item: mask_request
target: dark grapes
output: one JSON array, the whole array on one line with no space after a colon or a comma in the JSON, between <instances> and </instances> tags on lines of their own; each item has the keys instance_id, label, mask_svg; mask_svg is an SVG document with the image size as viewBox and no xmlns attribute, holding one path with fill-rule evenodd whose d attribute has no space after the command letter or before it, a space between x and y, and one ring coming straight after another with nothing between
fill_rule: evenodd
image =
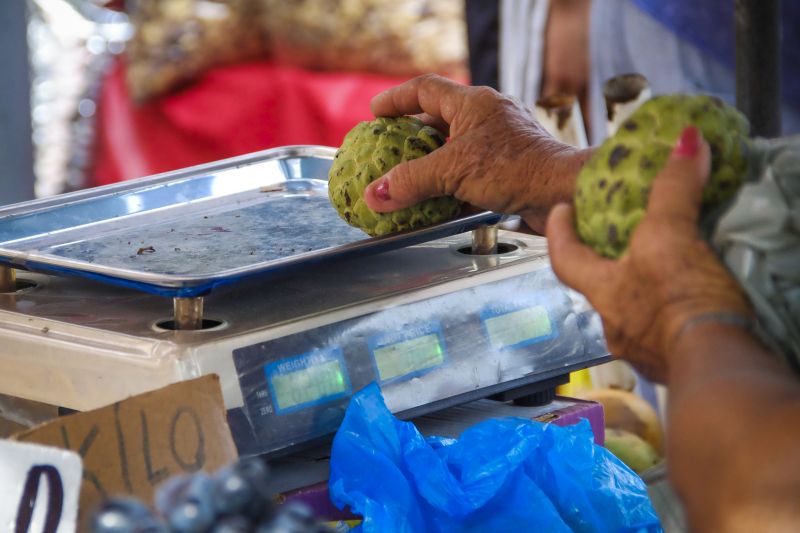
<instances>
[{"instance_id":1,"label":"dark grapes","mask_svg":"<svg viewBox=\"0 0 800 533\"><path fill-rule=\"evenodd\" d=\"M281 507L279 512L272 520L262 523L256 531L259 533L316 533L320 530L314 517L313 512L307 505L297 502L289 502Z\"/></svg>"},{"instance_id":2,"label":"dark grapes","mask_svg":"<svg viewBox=\"0 0 800 533\"><path fill-rule=\"evenodd\" d=\"M212 478L204 473L198 473L193 475L185 490L182 501L175 506L166 516L168 525L174 533L203 533L213 526L217 517L214 495L214 486Z\"/></svg>"},{"instance_id":3,"label":"dark grapes","mask_svg":"<svg viewBox=\"0 0 800 533\"><path fill-rule=\"evenodd\" d=\"M255 457L238 460L233 466L236 471L250 482L252 486L258 493L264 497L270 497L271 495L269 484L270 479L269 474L269 469L265 462L260 459Z\"/></svg>"},{"instance_id":4,"label":"dark grapes","mask_svg":"<svg viewBox=\"0 0 800 533\"><path fill-rule=\"evenodd\" d=\"M264 462L256 458L241 460L218 471L212 476L202 472L189 475L179 475L168 479L158 487L154 499L155 507L164 524L144 504L132 499L116 499L106 502L92 519L92 531L98 533L332 533L330 529L323 527L316 521L312 509L305 504L293 502L280 506L274 505L270 488L269 469Z\"/></svg>"},{"instance_id":5,"label":"dark grapes","mask_svg":"<svg viewBox=\"0 0 800 533\"><path fill-rule=\"evenodd\" d=\"M264 462L256 458L242 459L234 464L222 469L214 475L215 487L215 496L220 512L227 514L244 514L257 522L273 516L269 487L269 471Z\"/></svg>"},{"instance_id":6,"label":"dark grapes","mask_svg":"<svg viewBox=\"0 0 800 533\"><path fill-rule=\"evenodd\" d=\"M214 477L214 486L216 503L221 513L238 513L245 509L250 502L256 498L256 494L248 481L235 470L234 466L229 466L218 472Z\"/></svg>"},{"instance_id":7,"label":"dark grapes","mask_svg":"<svg viewBox=\"0 0 800 533\"><path fill-rule=\"evenodd\" d=\"M159 522L149 509L140 502L133 499L113 499L104 503L94 516L91 523L92 530L96 533L167 533L167 529Z\"/></svg>"},{"instance_id":8,"label":"dark grapes","mask_svg":"<svg viewBox=\"0 0 800 533\"><path fill-rule=\"evenodd\" d=\"M255 529L248 517L241 515L230 515L222 518L218 520L211 530L211 533L250 533Z\"/></svg>"},{"instance_id":9,"label":"dark grapes","mask_svg":"<svg viewBox=\"0 0 800 533\"><path fill-rule=\"evenodd\" d=\"M168 516L173 509L183 500L187 489L192 479L192 475L180 474L169 478L159 485L155 493L154 502L155 508L159 515L164 516Z\"/></svg>"}]
</instances>

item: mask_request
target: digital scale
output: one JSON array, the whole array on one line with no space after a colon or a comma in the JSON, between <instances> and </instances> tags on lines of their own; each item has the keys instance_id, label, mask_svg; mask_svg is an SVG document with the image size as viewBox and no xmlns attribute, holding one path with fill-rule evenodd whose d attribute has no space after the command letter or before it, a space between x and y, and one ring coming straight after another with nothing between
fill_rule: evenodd
<instances>
[{"instance_id":1,"label":"digital scale","mask_svg":"<svg viewBox=\"0 0 800 533\"><path fill-rule=\"evenodd\" d=\"M282 455L331 435L338 428L351 395L373 381L380 385L389 409L409 419L485 397L528 397L543 389L550 390L571 371L609 360L599 318L582 297L559 283L550 269L544 238L500 230L492 253L474 254L472 232L500 220L496 213L479 213L421 230L380 238L369 238L340 220L326 197L327 172L335 152L332 148L304 146L281 148L139 180L0 209L0 282L7 284L0 297L0 394L80 410L93 409L132 395L209 373L219 374L234 438L242 454Z\"/></svg>"}]
</instances>

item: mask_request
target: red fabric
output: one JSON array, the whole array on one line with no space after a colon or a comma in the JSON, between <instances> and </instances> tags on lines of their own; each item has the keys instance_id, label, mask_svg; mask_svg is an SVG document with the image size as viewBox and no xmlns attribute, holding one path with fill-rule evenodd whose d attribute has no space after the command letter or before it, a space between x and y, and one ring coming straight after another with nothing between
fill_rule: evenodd
<instances>
[{"instance_id":1,"label":"red fabric","mask_svg":"<svg viewBox=\"0 0 800 533\"><path fill-rule=\"evenodd\" d=\"M212 70L196 83L184 90L136 107L129 98L124 79L124 65L119 61L109 73L101 91L98 115L98 136L93 185L101 185L176 169L279 146L301 144L339 145L344 135L359 121L371 118L368 101L375 94L399 83L405 79L362 73L319 72L278 65L266 61L236 65Z\"/></svg>"}]
</instances>

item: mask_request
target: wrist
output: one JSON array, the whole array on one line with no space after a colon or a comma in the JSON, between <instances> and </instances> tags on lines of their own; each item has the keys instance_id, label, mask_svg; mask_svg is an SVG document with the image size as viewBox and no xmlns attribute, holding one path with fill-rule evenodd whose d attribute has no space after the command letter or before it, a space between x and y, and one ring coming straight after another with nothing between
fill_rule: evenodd
<instances>
[{"instance_id":1,"label":"wrist","mask_svg":"<svg viewBox=\"0 0 800 533\"><path fill-rule=\"evenodd\" d=\"M550 202L549 209L558 203L566 202L572 203L574 196L577 177L586 162L592 156L593 148L579 149L566 144L558 143L549 156L550 165L548 171L552 185L549 196ZM529 175L536 176L538 171L534 167Z\"/></svg>"},{"instance_id":2,"label":"wrist","mask_svg":"<svg viewBox=\"0 0 800 533\"><path fill-rule=\"evenodd\" d=\"M732 361L729 347L746 345L752 342L758 342L754 334L755 322L752 315L737 313L721 313L713 312L698 315L685 323L685 325L672 340L671 345L665 353L669 370L669 383L684 382L687 374L695 373L699 368L704 369L698 374L723 373L724 365L720 366L720 356L727 362ZM737 370L737 364L726 370L734 372ZM698 357L699 353L704 357Z\"/></svg>"},{"instance_id":3,"label":"wrist","mask_svg":"<svg viewBox=\"0 0 800 533\"><path fill-rule=\"evenodd\" d=\"M684 340L693 338L707 330L719 328L740 330L749 333L755 330L755 314L749 303L742 293L735 291L714 291L701 298L697 298L674 305L665 307L662 317L664 326L662 332L662 352L668 357L673 354ZM715 293L716 297L711 296Z\"/></svg>"},{"instance_id":4,"label":"wrist","mask_svg":"<svg viewBox=\"0 0 800 533\"><path fill-rule=\"evenodd\" d=\"M526 165L522 172L528 178L523 207L518 213L534 231L544 235L547 217L551 208L560 203L573 203L576 178L581 169L592 153L592 149L578 149L554 140L545 148L540 146L527 157L525 157Z\"/></svg>"},{"instance_id":5,"label":"wrist","mask_svg":"<svg viewBox=\"0 0 800 533\"><path fill-rule=\"evenodd\" d=\"M755 330L755 321L752 315L733 311L713 311L699 314L698 314L683 322L678 330L675 334L672 340L672 349L678 348L682 338L689 337L690 339L692 333L699 329L702 332L704 325L710 330L724 330L732 328L739 329L751 333Z\"/></svg>"}]
</instances>

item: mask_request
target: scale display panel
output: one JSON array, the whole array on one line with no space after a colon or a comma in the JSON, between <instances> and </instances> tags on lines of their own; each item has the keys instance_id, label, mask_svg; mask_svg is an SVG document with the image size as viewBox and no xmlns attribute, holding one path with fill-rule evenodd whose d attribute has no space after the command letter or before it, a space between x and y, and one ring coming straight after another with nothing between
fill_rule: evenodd
<instances>
[{"instance_id":1,"label":"scale display panel","mask_svg":"<svg viewBox=\"0 0 800 533\"><path fill-rule=\"evenodd\" d=\"M556 333L548 312L544 305L537 305L504 313L486 312L482 314L483 323L491 343L496 349L505 349L524 346L552 338Z\"/></svg>"},{"instance_id":2,"label":"scale display panel","mask_svg":"<svg viewBox=\"0 0 800 533\"><path fill-rule=\"evenodd\" d=\"M351 392L349 381L340 349L336 348L328 351L317 351L278 361L264 367L276 412L283 413L316 405L339 398Z\"/></svg>"},{"instance_id":3,"label":"scale display panel","mask_svg":"<svg viewBox=\"0 0 800 533\"><path fill-rule=\"evenodd\" d=\"M423 325L419 332L416 327L410 328L412 333L374 338L369 343L378 375L378 380L383 384L400 378L409 379L441 366L446 363L446 353L445 342L441 328L438 324L432 325Z\"/></svg>"},{"instance_id":4,"label":"scale display panel","mask_svg":"<svg viewBox=\"0 0 800 533\"><path fill-rule=\"evenodd\" d=\"M415 303L396 306L233 350L233 356L245 405L238 415L229 415L241 454L269 453L334 432L341 422L351 395L372 382L380 383L388 408L394 412L408 412L470 395L482 398L495 388L531 376L568 372L570 367L595 357L605 357L606 353L588 354L580 317L573 309L572 302L549 269L456 291Z\"/></svg>"}]
</instances>

